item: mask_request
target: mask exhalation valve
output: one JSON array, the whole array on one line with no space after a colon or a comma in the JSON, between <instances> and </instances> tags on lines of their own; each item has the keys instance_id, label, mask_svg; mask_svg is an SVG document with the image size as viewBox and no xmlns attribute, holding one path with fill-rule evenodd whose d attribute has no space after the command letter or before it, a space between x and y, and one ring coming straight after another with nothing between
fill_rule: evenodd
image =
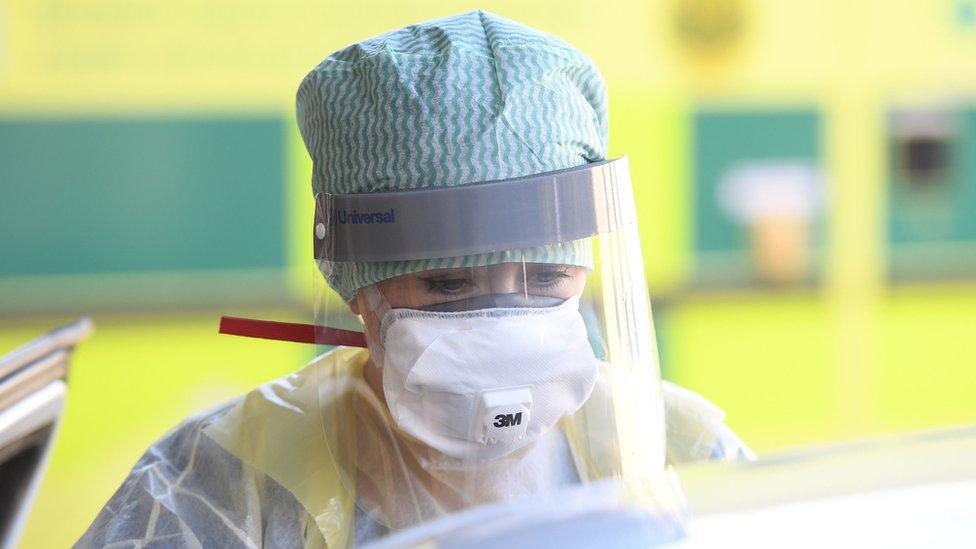
<instances>
[{"instance_id":1,"label":"mask exhalation valve","mask_svg":"<svg viewBox=\"0 0 976 549\"><path fill-rule=\"evenodd\" d=\"M520 440L524 438L530 419L530 413L532 402L532 386L521 386L488 390L481 393L480 398L479 422L475 427L477 435L475 439L483 444L490 444Z\"/></svg>"}]
</instances>

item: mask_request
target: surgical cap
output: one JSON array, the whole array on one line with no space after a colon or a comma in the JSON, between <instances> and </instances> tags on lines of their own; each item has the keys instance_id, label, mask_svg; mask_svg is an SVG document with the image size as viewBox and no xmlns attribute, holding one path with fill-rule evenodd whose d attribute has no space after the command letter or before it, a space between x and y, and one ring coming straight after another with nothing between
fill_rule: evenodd
<instances>
[{"instance_id":1,"label":"surgical cap","mask_svg":"<svg viewBox=\"0 0 976 549\"><path fill-rule=\"evenodd\" d=\"M517 177L573 167L606 159L608 132L606 86L593 62L572 46L555 37L484 11L474 11L402 28L355 44L330 55L305 77L297 93L297 120L313 163L312 192L339 194L454 186ZM591 241L585 240L461 257L387 262L318 262L323 275L344 300L351 300L359 288L396 276L438 268L480 266L512 261L574 264L592 267Z\"/></svg>"}]
</instances>

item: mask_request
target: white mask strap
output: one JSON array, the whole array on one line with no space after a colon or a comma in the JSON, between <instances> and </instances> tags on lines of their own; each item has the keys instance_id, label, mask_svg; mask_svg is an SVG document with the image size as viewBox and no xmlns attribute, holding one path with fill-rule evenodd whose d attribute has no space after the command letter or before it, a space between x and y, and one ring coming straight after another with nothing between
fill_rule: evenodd
<instances>
[{"instance_id":1,"label":"white mask strap","mask_svg":"<svg viewBox=\"0 0 976 549\"><path fill-rule=\"evenodd\" d=\"M368 310L375 313L379 320L382 320L385 315L391 308L384 295L378 289L374 283L361 289L360 291Z\"/></svg>"}]
</instances>

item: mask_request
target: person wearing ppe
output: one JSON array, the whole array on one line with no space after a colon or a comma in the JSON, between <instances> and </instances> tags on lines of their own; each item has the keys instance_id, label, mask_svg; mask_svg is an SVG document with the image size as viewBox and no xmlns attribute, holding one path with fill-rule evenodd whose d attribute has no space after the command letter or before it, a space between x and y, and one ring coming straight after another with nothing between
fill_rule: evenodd
<instances>
[{"instance_id":1,"label":"person wearing ppe","mask_svg":"<svg viewBox=\"0 0 976 549\"><path fill-rule=\"evenodd\" d=\"M681 520L681 496L666 468L672 463L704 459L741 459L752 454L724 424L722 412L693 393L660 381L627 160L607 158L607 89L591 60L559 39L486 12L475 11L395 30L333 53L307 75L296 96L299 125L313 164L315 262L326 284L317 296L316 323L321 344L334 343L332 328L363 330L367 349L345 346L329 349L303 369L222 406L189 419L150 448L77 545L352 547L480 505L517 500L582 484L610 481L620 484L622 497L654 509L655 515Z\"/></svg>"}]
</instances>

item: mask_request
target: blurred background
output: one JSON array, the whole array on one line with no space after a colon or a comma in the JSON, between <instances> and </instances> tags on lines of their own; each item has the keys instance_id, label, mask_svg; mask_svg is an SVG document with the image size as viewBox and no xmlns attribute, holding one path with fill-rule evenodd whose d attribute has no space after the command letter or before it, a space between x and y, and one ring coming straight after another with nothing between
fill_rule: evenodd
<instances>
[{"instance_id":1,"label":"blurred background","mask_svg":"<svg viewBox=\"0 0 976 549\"><path fill-rule=\"evenodd\" d=\"M81 534L147 446L184 417L301 367L313 352L302 345L217 336L221 313L309 322L312 290L310 165L294 121L294 92L305 73L333 50L395 27L479 7L560 36L590 55L603 72L610 90L611 153L630 155L664 376L703 394L728 411L728 423L760 453L830 441L976 422L976 0L653 0L522 2L255 0L0 0L0 288L0 354L81 313L92 314L97 332L75 355L64 422L23 543L25 547L65 547Z\"/></svg>"}]
</instances>

